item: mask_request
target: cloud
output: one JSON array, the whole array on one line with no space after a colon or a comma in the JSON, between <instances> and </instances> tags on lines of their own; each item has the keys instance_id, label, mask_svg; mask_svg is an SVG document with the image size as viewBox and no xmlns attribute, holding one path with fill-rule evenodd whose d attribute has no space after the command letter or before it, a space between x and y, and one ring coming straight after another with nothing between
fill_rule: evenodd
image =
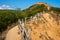
<instances>
[{"instance_id":1,"label":"cloud","mask_svg":"<svg viewBox=\"0 0 60 40\"><path fill-rule=\"evenodd\" d=\"M12 8L8 5L2 5L1 4L0 9L4 10L5 9L14 9Z\"/></svg>"}]
</instances>

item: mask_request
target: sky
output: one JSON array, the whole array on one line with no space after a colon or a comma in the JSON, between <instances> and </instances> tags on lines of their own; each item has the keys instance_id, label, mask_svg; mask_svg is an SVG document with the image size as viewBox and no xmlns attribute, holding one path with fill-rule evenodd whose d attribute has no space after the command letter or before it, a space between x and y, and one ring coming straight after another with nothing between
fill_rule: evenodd
<instances>
[{"instance_id":1,"label":"sky","mask_svg":"<svg viewBox=\"0 0 60 40\"><path fill-rule=\"evenodd\" d=\"M48 4L54 7L59 7L60 9L60 0L0 0L0 9L13 9L20 8L22 10L27 8L31 6L32 5L36 4L38 2L43 2Z\"/></svg>"}]
</instances>

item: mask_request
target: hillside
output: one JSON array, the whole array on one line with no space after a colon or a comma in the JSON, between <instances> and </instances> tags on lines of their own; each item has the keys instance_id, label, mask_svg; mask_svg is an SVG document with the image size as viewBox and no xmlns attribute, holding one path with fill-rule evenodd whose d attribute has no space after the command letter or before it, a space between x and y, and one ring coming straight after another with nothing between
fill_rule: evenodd
<instances>
[{"instance_id":1,"label":"hillside","mask_svg":"<svg viewBox=\"0 0 60 40\"><path fill-rule=\"evenodd\" d=\"M44 14L40 14L40 18L38 20L34 21L30 21L28 25L25 27L30 27L31 29L31 34L32 40L60 40L60 18L59 20L60 17L60 16L59 16L52 14L46 13L42 13ZM53 15L55 16L52 16ZM57 20L56 21L56 19L57 19Z\"/></svg>"},{"instance_id":2,"label":"hillside","mask_svg":"<svg viewBox=\"0 0 60 40\"><path fill-rule=\"evenodd\" d=\"M49 13L46 13L47 12L39 13L40 15L39 18L36 20L36 19L35 20L34 19L32 19L30 21L25 24L25 28L30 28L31 29L31 35L30 36L31 37L31 40L60 40L60 19L59 18L60 18L60 14L57 16L57 14L54 14L55 13L49 12ZM15 27L8 31L7 36L6 36L6 40L10 40L11 39L11 40L21 40L21 34L19 32L21 32L19 31L18 26ZM13 33L15 33L13 34ZM57 19L57 20L56 20ZM33 20L34 20L34 21ZM14 31L14 32L13 31ZM13 35L14 35L14 36ZM13 37L12 36L13 36ZM13 38L13 39L12 39Z\"/></svg>"}]
</instances>

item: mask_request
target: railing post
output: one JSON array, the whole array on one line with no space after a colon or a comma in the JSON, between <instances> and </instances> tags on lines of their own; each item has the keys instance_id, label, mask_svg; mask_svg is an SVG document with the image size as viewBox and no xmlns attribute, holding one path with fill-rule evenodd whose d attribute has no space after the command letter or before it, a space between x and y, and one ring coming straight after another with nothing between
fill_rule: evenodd
<instances>
[{"instance_id":1,"label":"railing post","mask_svg":"<svg viewBox=\"0 0 60 40\"><path fill-rule=\"evenodd\" d=\"M22 40L30 40L31 39L30 36L30 29L27 30L25 27L23 19L22 20L21 22L19 18L18 20L18 27L20 31L22 38ZM25 21L26 23L26 18Z\"/></svg>"},{"instance_id":2,"label":"railing post","mask_svg":"<svg viewBox=\"0 0 60 40\"><path fill-rule=\"evenodd\" d=\"M38 12L37 16L39 19L40 14Z\"/></svg>"},{"instance_id":3,"label":"railing post","mask_svg":"<svg viewBox=\"0 0 60 40\"><path fill-rule=\"evenodd\" d=\"M25 23L26 25L26 20L27 18L25 16Z\"/></svg>"}]
</instances>

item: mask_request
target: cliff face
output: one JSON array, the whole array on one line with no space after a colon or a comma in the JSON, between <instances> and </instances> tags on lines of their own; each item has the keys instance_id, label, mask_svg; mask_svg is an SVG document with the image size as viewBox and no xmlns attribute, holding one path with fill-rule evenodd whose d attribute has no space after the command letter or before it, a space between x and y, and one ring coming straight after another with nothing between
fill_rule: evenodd
<instances>
[{"instance_id":1,"label":"cliff face","mask_svg":"<svg viewBox=\"0 0 60 40\"><path fill-rule=\"evenodd\" d=\"M60 16L56 14L46 13L42 13L44 14L40 14L40 16L37 20L33 21L29 21L26 26L26 27L30 27L31 29L31 36L32 40L60 40Z\"/></svg>"}]
</instances>

